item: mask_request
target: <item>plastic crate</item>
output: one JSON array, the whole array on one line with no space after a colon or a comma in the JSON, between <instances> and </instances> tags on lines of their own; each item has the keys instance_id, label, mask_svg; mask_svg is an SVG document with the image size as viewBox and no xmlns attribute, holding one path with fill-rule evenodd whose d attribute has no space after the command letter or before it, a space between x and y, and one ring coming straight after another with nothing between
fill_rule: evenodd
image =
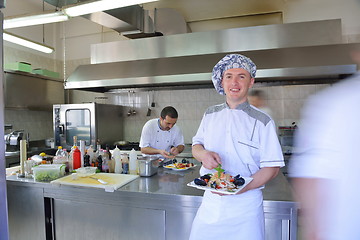
<instances>
[{"instance_id":1,"label":"plastic crate","mask_svg":"<svg viewBox=\"0 0 360 240\"><path fill-rule=\"evenodd\" d=\"M12 63L6 63L4 67L5 69L19 71L27 72L31 73L32 71L32 69L31 64L23 62L14 62Z\"/></svg>"},{"instance_id":2,"label":"plastic crate","mask_svg":"<svg viewBox=\"0 0 360 240\"><path fill-rule=\"evenodd\" d=\"M58 72L54 72L46 69L42 69L38 68L40 69L34 69L31 71L35 74L37 74L49 77L55 78L59 78L60 76L60 75Z\"/></svg>"}]
</instances>

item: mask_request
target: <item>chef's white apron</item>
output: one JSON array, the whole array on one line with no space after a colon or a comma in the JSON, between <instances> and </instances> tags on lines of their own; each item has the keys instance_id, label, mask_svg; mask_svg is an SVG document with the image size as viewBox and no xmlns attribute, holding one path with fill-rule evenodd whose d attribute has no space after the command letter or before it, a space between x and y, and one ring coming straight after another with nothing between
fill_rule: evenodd
<instances>
[{"instance_id":1,"label":"chef's white apron","mask_svg":"<svg viewBox=\"0 0 360 240\"><path fill-rule=\"evenodd\" d=\"M230 195L222 196L206 191L201 205L194 220L189 240L195 240L204 239L209 240L214 239L253 240L263 240L265 235L264 231L265 225L264 220L263 201L262 192L258 188L238 195Z\"/></svg>"}]
</instances>

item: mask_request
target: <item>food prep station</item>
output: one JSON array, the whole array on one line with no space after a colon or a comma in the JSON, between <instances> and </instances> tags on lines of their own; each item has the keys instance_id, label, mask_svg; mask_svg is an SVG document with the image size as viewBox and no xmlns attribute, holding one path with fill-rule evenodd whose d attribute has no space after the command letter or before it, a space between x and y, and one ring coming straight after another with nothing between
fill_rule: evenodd
<instances>
[{"instance_id":1,"label":"food prep station","mask_svg":"<svg viewBox=\"0 0 360 240\"><path fill-rule=\"evenodd\" d=\"M9 217L9 231L13 239L112 239L116 236L122 239L154 239L158 240L165 239L180 240L187 239L190 232L192 221L201 202L203 191L186 185L199 176L200 163L196 167L182 171L176 171L159 167L156 174L150 177L138 177L112 192L107 192L102 188L61 185L40 182L36 182L32 179L22 178L12 175L7 177L7 186ZM276 178L269 182L264 190L264 203L266 227L266 240L285 239L296 240L297 228L297 204L293 200L289 183L281 172ZM185 158L191 161L196 161L191 158ZM179 157L180 161L184 157Z\"/></svg>"}]
</instances>

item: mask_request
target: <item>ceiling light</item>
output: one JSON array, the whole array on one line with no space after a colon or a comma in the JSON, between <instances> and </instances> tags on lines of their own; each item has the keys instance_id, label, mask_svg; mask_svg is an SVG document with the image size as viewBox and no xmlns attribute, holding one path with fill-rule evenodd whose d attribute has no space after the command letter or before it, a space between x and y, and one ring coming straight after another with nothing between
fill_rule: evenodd
<instances>
[{"instance_id":1,"label":"ceiling light","mask_svg":"<svg viewBox=\"0 0 360 240\"><path fill-rule=\"evenodd\" d=\"M41 14L33 15L28 15L13 17L6 19L4 19L4 29L9 29L13 28L20 27L35 25L51 23L57 22L66 21L70 18L62 12L58 11L59 12L54 12Z\"/></svg>"},{"instance_id":2,"label":"ceiling light","mask_svg":"<svg viewBox=\"0 0 360 240\"><path fill-rule=\"evenodd\" d=\"M37 43L33 41L17 36L16 35L4 32L3 35L3 39L6 41L14 43L22 46L36 50L42 52L47 53L51 53L55 50L54 49L50 47L40 43Z\"/></svg>"},{"instance_id":3,"label":"ceiling light","mask_svg":"<svg viewBox=\"0 0 360 240\"><path fill-rule=\"evenodd\" d=\"M104 11L128 6L146 3L150 2L159 1L157 0L100 0L98 1L93 1L67 7L64 7L63 10L65 14L71 17L75 17L77 16L84 15L96 12Z\"/></svg>"}]
</instances>

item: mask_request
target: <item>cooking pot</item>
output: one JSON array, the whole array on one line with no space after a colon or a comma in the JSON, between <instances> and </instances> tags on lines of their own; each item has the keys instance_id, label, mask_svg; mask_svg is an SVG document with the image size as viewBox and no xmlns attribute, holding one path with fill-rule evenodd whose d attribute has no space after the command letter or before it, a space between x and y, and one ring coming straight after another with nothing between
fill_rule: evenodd
<instances>
[{"instance_id":1,"label":"cooking pot","mask_svg":"<svg viewBox=\"0 0 360 240\"><path fill-rule=\"evenodd\" d=\"M125 146L129 145L129 141L118 141L114 143L114 145L123 146Z\"/></svg>"},{"instance_id":2,"label":"cooking pot","mask_svg":"<svg viewBox=\"0 0 360 240\"><path fill-rule=\"evenodd\" d=\"M144 156L144 157L137 158L138 162L139 175L142 176L148 177L153 175L156 174L159 166L159 158L155 156Z\"/></svg>"}]
</instances>

